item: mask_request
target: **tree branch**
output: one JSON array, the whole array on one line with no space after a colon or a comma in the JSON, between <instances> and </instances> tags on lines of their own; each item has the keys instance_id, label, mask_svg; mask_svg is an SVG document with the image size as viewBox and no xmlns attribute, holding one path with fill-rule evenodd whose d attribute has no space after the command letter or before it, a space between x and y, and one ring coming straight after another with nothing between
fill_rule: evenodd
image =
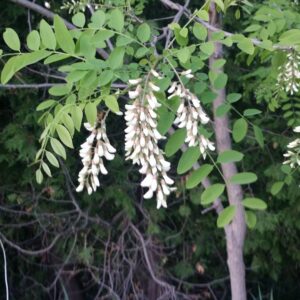
<instances>
[{"instance_id":1,"label":"tree branch","mask_svg":"<svg viewBox=\"0 0 300 300\"><path fill-rule=\"evenodd\" d=\"M38 250L27 250L22 248L16 244L7 239L0 231L0 236L3 241L4 242L21 253L32 256L38 256L43 254L51 250L54 246L61 236L60 234L57 234L54 238L52 242L45 248Z\"/></svg>"},{"instance_id":2,"label":"tree branch","mask_svg":"<svg viewBox=\"0 0 300 300\"><path fill-rule=\"evenodd\" d=\"M231 282L231 300L246 300L245 265L244 266L243 255L244 243L246 231L245 212L241 202L243 198L243 191L241 185L231 183L230 181L231 177L238 173L236 164L232 162L232 163L221 164L223 176L224 176L227 192L228 201L230 205L235 206L236 210L235 216L230 224L225 227L228 262L228 264ZM232 149L231 137L228 130L229 126L229 120L228 113L221 117L216 114L218 108L226 103L226 92L225 88L216 90L212 86L212 90L217 96L213 103L215 132L217 149L218 154ZM215 42L215 52L209 59L209 69L213 70L215 61L219 59L223 58L223 47L221 43ZM212 26L216 27L220 26L220 20L214 3L211 3L210 8L210 21ZM223 67L213 71L222 73L223 71ZM209 40L211 36L211 31L209 31Z\"/></svg>"},{"instance_id":3,"label":"tree branch","mask_svg":"<svg viewBox=\"0 0 300 300\"><path fill-rule=\"evenodd\" d=\"M6 85L0 84L0 89L36 89L49 88L53 86L61 85L62 84L48 83L44 83L40 84L4 84Z\"/></svg>"},{"instance_id":4,"label":"tree branch","mask_svg":"<svg viewBox=\"0 0 300 300\"><path fill-rule=\"evenodd\" d=\"M36 89L49 88L55 86L62 85L62 83L44 83L40 84L4 84L6 85L0 84L0 89ZM111 85L114 88L118 89L122 89L127 88L127 85L125 84L119 83L115 83Z\"/></svg>"}]
</instances>

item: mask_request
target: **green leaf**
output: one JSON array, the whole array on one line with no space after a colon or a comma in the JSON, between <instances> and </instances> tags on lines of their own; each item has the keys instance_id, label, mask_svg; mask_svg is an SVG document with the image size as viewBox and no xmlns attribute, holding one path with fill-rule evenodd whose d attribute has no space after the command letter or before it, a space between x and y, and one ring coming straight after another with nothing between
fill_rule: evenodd
<instances>
[{"instance_id":1,"label":"green leaf","mask_svg":"<svg viewBox=\"0 0 300 300\"><path fill-rule=\"evenodd\" d=\"M197 186L212 172L213 168L213 166L209 164L205 164L201 166L200 167L200 168L192 172L192 173L188 178L186 182L186 188L188 189L192 189Z\"/></svg>"},{"instance_id":2,"label":"green leaf","mask_svg":"<svg viewBox=\"0 0 300 300\"><path fill-rule=\"evenodd\" d=\"M214 1L219 8L224 12L225 9L224 4L222 0L214 0Z\"/></svg>"},{"instance_id":3,"label":"green leaf","mask_svg":"<svg viewBox=\"0 0 300 300\"><path fill-rule=\"evenodd\" d=\"M239 142L243 140L247 133L248 128L248 124L243 118L239 118L241 119L236 120L233 126L233 131L232 133L234 141L238 143Z\"/></svg>"},{"instance_id":4,"label":"green leaf","mask_svg":"<svg viewBox=\"0 0 300 300\"><path fill-rule=\"evenodd\" d=\"M73 148L73 144L71 136L69 132L63 125L59 124L58 124L55 129L60 139L67 147L72 148Z\"/></svg>"},{"instance_id":5,"label":"green leaf","mask_svg":"<svg viewBox=\"0 0 300 300\"><path fill-rule=\"evenodd\" d=\"M200 10L198 11L197 12L197 16L201 19L207 22L209 21L209 15L207 11L205 10Z\"/></svg>"},{"instance_id":6,"label":"green leaf","mask_svg":"<svg viewBox=\"0 0 300 300\"><path fill-rule=\"evenodd\" d=\"M188 29L184 27L185 28L182 28L179 32L179 33L183 38L187 38L188 36Z\"/></svg>"},{"instance_id":7,"label":"green leaf","mask_svg":"<svg viewBox=\"0 0 300 300\"><path fill-rule=\"evenodd\" d=\"M20 47L21 47L20 43L20 39L19 39L18 35L15 30L11 28L7 28L3 34L3 38L7 46L11 49L16 51L20 51Z\"/></svg>"},{"instance_id":8,"label":"green leaf","mask_svg":"<svg viewBox=\"0 0 300 300\"><path fill-rule=\"evenodd\" d=\"M36 110L39 111L41 111L46 109L52 106L58 102L54 100L47 100L42 102L37 106Z\"/></svg>"},{"instance_id":9,"label":"green leaf","mask_svg":"<svg viewBox=\"0 0 300 300\"><path fill-rule=\"evenodd\" d=\"M68 113L64 113L61 119L63 124L67 129L70 133L72 137L74 134L75 129L73 120L72 119Z\"/></svg>"},{"instance_id":10,"label":"green leaf","mask_svg":"<svg viewBox=\"0 0 300 300\"><path fill-rule=\"evenodd\" d=\"M165 153L167 157L169 157L175 154L180 148L184 143L184 141L186 137L186 129L182 128L175 131L168 140L165 147Z\"/></svg>"},{"instance_id":11,"label":"green leaf","mask_svg":"<svg viewBox=\"0 0 300 300\"><path fill-rule=\"evenodd\" d=\"M148 55L149 49L145 47L141 47L139 48L138 48L135 54L136 59L137 58L141 58L145 56L147 53Z\"/></svg>"},{"instance_id":12,"label":"green leaf","mask_svg":"<svg viewBox=\"0 0 300 300\"><path fill-rule=\"evenodd\" d=\"M88 72L86 71L79 70L75 70L73 71L72 71L68 74L66 78L67 80L67 82L72 83L80 81L82 78L86 76Z\"/></svg>"},{"instance_id":13,"label":"green leaf","mask_svg":"<svg viewBox=\"0 0 300 300\"><path fill-rule=\"evenodd\" d=\"M245 217L247 226L251 229L253 229L255 227L257 220L255 213L251 211L245 211Z\"/></svg>"},{"instance_id":14,"label":"green leaf","mask_svg":"<svg viewBox=\"0 0 300 300\"><path fill-rule=\"evenodd\" d=\"M228 150L219 154L218 157L217 162L224 164L226 163L237 162L241 161L245 155L240 152L233 150Z\"/></svg>"},{"instance_id":15,"label":"green leaf","mask_svg":"<svg viewBox=\"0 0 300 300\"><path fill-rule=\"evenodd\" d=\"M216 116L218 117L222 117L226 115L230 110L231 109L231 105L224 103L226 104L221 104L221 105L217 107L216 112Z\"/></svg>"},{"instance_id":16,"label":"green leaf","mask_svg":"<svg viewBox=\"0 0 300 300\"><path fill-rule=\"evenodd\" d=\"M261 29L261 25L257 24L254 24L249 26L243 31L248 32L253 32L257 31Z\"/></svg>"},{"instance_id":17,"label":"green leaf","mask_svg":"<svg viewBox=\"0 0 300 300\"><path fill-rule=\"evenodd\" d=\"M258 198L247 198L242 201L242 205L247 208L258 210L265 210L267 208L267 204L262 200Z\"/></svg>"},{"instance_id":18,"label":"green leaf","mask_svg":"<svg viewBox=\"0 0 300 300\"><path fill-rule=\"evenodd\" d=\"M262 113L262 111L257 109L246 109L243 113L243 115L248 117L251 116L257 115Z\"/></svg>"},{"instance_id":19,"label":"green leaf","mask_svg":"<svg viewBox=\"0 0 300 300\"><path fill-rule=\"evenodd\" d=\"M184 47L186 48L183 48L177 51L177 56L181 63L185 63L189 60L191 53L190 55L190 51L188 47Z\"/></svg>"},{"instance_id":20,"label":"green leaf","mask_svg":"<svg viewBox=\"0 0 300 300\"><path fill-rule=\"evenodd\" d=\"M97 112L98 114L97 108L97 104L94 102L90 102L85 106L85 110L84 110L87 121L89 122L91 126L94 126L96 122L97 118Z\"/></svg>"},{"instance_id":21,"label":"green leaf","mask_svg":"<svg viewBox=\"0 0 300 300\"><path fill-rule=\"evenodd\" d=\"M116 46L118 47L125 46L133 42L134 40L129 36L119 36L117 37Z\"/></svg>"},{"instance_id":22,"label":"green leaf","mask_svg":"<svg viewBox=\"0 0 300 300\"><path fill-rule=\"evenodd\" d=\"M72 23L76 26L80 28L84 27L86 20L85 15L81 12L79 12L75 14L72 18Z\"/></svg>"},{"instance_id":23,"label":"green leaf","mask_svg":"<svg viewBox=\"0 0 300 300\"><path fill-rule=\"evenodd\" d=\"M272 185L271 190L271 194L274 196L278 194L280 192L284 185L284 182L283 181L279 181L277 182L276 182Z\"/></svg>"},{"instance_id":24,"label":"green leaf","mask_svg":"<svg viewBox=\"0 0 300 300\"><path fill-rule=\"evenodd\" d=\"M36 172L36 180L38 184L41 184L43 180L43 175L40 169L39 168Z\"/></svg>"},{"instance_id":25,"label":"green leaf","mask_svg":"<svg viewBox=\"0 0 300 300\"><path fill-rule=\"evenodd\" d=\"M104 86L111 82L111 79L112 81L114 75L112 71L110 70L106 70L102 72L99 77L99 84L100 86Z\"/></svg>"},{"instance_id":26,"label":"green leaf","mask_svg":"<svg viewBox=\"0 0 300 300\"><path fill-rule=\"evenodd\" d=\"M123 47L116 47L111 53L108 59L108 64L112 70L118 69L118 68L122 67L124 58L125 50L125 48Z\"/></svg>"},{"instance_id":27,"label":"green leaf","mask_svg":"<svg viewBox=\"0 0 300 300\"><path fill-rule=\"evenodd\" d=\"M66 152L64 147L59 140L55 139L56 138L51 138L50 141L51 146L54 152L58 155L65 159L66 159Z\"/></svg>"},{"instance_id":28,"label":"green leaf","mask_svg":"<svg viewBox=\"0 0 300 300\"><path fill-rule=\"evenodd\" d=\"M94 35L91 41L93 44L97 45L102 43L108 39L114 36L114 33L112 31L104 29L101 29Z\"/></svg>"},{"instance_id":29,"label":"green leaf","mask_svg":"<svg viewBox=\"0 0 300 300\"><path fill-rule=\"evenodd\" d=\"M217 61L216 59L212 65L213 70L214 69L218 69L224 66L226 62L226 60L224 59L217 59Z\"/></svg>"},{"instance_id":30,"label":"green leaf","mask_svg":"<svg viewBox=\"0 0 300 300\"><path fill-rule=\"evenodd\" d=\"M46 174L50 177L52 177L51 171L48 165L44 162L42 162L42 168Z\"/></svg>"},{"instance_id":31,"label":"green leaf","mask_svg":"<svg viewBox=\"0 0 300 300\"><path fill-rule=\"evenodd\" d=\"M214 52L214 43L212 42L207 42L200 45L200 47L201 51L209 56L211 56Z\"/></svg>"},{"instance_id":32,"label":"green leaf","mask_svg":"<svg viewBox=\"0 0 300 300\"><path fill-rule=\"evenodd\" d=\"M212 203L220 197L223 193L225 189L225 185L223 184L214 184L210 186L202 193L201 198L201 204L203 205L207 205Z\"/></svg>"},{"instance_id":33,"label":"green leaf","mask_svg":"<svg viewBox=\"0 0 300 300\"><path fill-rule=\"evenodd\" d=\"M35 51L39 50L40 44L41 43L40 36L38 32L39 31L33 30L32 33L31 31L27 37L27 45L30 50Z\"/></svg>"},{"instance_id":34,"label":"green leaf","mask_svg":"<svg viewBox=\"0 0 300 300\"><path fill-rule=\"evenodd\" d=\"M258 47L263 48L261 49L265 49L269 51L273 51L275 50L275 46L274 48L273 45L272 41L268 40L266 40L262 41L259 45L258 43Z\"/></svg>"},{"instance_id":35,"label":"green leaf","mask_svg":"<svg viewBox=\"0 0 300 300\"><path fill-rule=\"evenodd\" d=\"M254 131L254 135L256 140L261 148L264 148L264 136L262 130L257 126L255 126L253 127Z\"/></svg>"},{"instance_id":36,"label":"green leaf","mask_svg":"<svg viewBox=\"0 0 300 300\"><path fill-rule=\"evenodd\" d=\"M117 98L113 95L108 95L104 97L105 104L109 109L115 113L119 113L120 112L118 103Z\"/></svg>"},{"instance_id":37,"label":"green leaf","mask_svg":"<svg viewBox=\"0 0 300 300\"><path fill-rule=\"evenodd\" d=\"M191 208L189 206L185 205L181 205L179 208L179 214L183 217L188 217L191 213Z\"/></svg>"},{"instance_id":38,"label":"green leaf","mask_svg":"<svg viewBox=\"0 0 300 300\"><path fill-rule=\"evenodd\" d=\"M237 44L238 48L244 52L250 55L252 55L253 54L255 49L252 41L250 41L252 40L248 38L244 38L240 40Z\"/></svg>"},{"instance_id":39,"label":"green leaf","mask_svg":"<svg viewBox=\"0 0 300 300\"><path fill-rule=\"evenodd\" d=\"M59 163L57 159L51 152L47 151L46 152L46 156L48 160L51 164L52 165L55 167L59 168Z\"/></svg>"},{"instance_id":40,"label":"green leaf","mask_svg":"<svg viewBox=\"0 0 300 300\"><path fill-rule=\"evenodd\" d=\"M55 35L50 25L44 20L43 19L40 23L40 32L42 43L46 48L53 50L55 50L56 46L56 40Z\"/></svg>"},{"instance_id":41,"label":"green leaf","mask_svg":"<svg viewBox=\"0 0 300 300\"><path fill-rule=\"evenodd\" d=\"M74 42L71 34L67 28L64 22L59 16L55 15L54 18L54 26L56 39L58 44L63 51L67 53L72 54L75 52L75 44Z\"/></svg>"},{"instance_id":42,"label":"green leaf","mask_svg":"<svg viewBox=\"0 0 300 300\"><path fill-rule=\"evenodd\" d=\"M182 174L186 172L192 168L193 166L198 160L201 154L198 146L194 146L196 147L191 147L186 150L182 155L179 161L177 168L177 172L178 174Z\"/></svg>"},{"instance_id":43,"label":"green leaf","mask_svg":"<svg viewBox=\"0 0 300 300\"><path fill-rule=\"evenodd\" d=\"M179 27L174 29L175 38L177 43L181 46L186 46L188 43L188 36L187 34L185 38L182 34L185 34L185 31L181 32L182 28L178 25Z\"/></svg>"},{"instance_id":44,"label":"green leaf","mask_svg":"<svg viewBox=\"0 0 300 300\"><path fill-rule=\"evenodd\" d=\"M69 94L71 90L71 85L66 84L62 84L60 85L54 86L50 88L48 92L49 92L50 95L55 96L63 96Z\"/></svg>"},{"instance_id":45,"label":"green leaf","mask_svg":"<svg viewBox=\"0 0 300 300\"><path fill-rule=\"evenodd\" d=\"M300 29L292 29L285 32L279 37L280 43L280 44L284 45L288 45L288 46L296 44L299 44L300 38Z\"/></svg>"},{"instance_id":46,"label":"green leaf","mask_svg":"<svg viewBox=\"0 0 300 300\"><path fill-rule=\"evenodd\" d=\"M101 28L104 24L106 19L106 15L105 14L102 10L99 10L97 11L93 14L91 19L92 21L91 27L94 28Z\"/></svg>"},{"instance_id":47,"label":"green leaf","mask_svg":"<svg viewBox=\"0 0 300 300\"><path fill-rule=\"evenodd\" d=\"M164 136L168 131L172 125L174 121L175 117L174 113L165 109L161 109L159 112L159 122L158 120L157 130L158 130L160 134Z\"/></svg>"},{"instance_id":48,"label":"green leaf","mask_svg":"<svg viewBox=\"0 0 300 300\"><path fill-rule=\"evenodd\" d=\"M49 55L50 55L50 52L43 50L42 50L30 53L22 54L18 56L10 58L6 63L2 71L1 76L1 80L2 84L6 84L14 75L17 72L23 68L27 66L35 63L43 59Z\"/></svg>"},{"instance_id":49,"label":"green leaf","mask_svg":"<svg viewBox=\"0 0 300 300\"><path fill-rule=\"evenodd\" d=\"M227 84L228 76L224 73L220 73L214 81L214 87L217 89L221 89L225 88L226 84Z\"/></svg>"},{"instance_id":50,"label":"green leaf","mask_svg":"<svg viewBox=\"0 0 300 300\"><path fill-rule=\"evenodd\" d=\"M230 178L230 182L234 184L241 184L241 185L245 184L249 184L254 182L257 181L257 175L251 172L243 172L234 175Z\"/></svg>"},{"instance_id":51,"label":"green leaf","mask_svg":"<svg viewBox=\"0 0 300 300\"><path fill-rule=\"evenodd\" d=\"M151 31L150 26L146 23L144 23L140 25L137 30L137 36L139 40L143 43L144 43L150 40L151 35Z\"/></svg>"},{"instance_id":52,"label":"green leaf","mask_svg":"<svg viewBox=\"0 0 300 300\"><path fill-rule=\"evenodd\" d=\"M71 115L74 123L75 129L79 132L80 132L81 124L82 124L83 114L82 109L78 106L74 106L71 111Z\"/></svg>"},{"instance_id":53,"label":"green leaf","mask_svg":"<svg viewBox=\"0 0 300 300\"><path fill-rule=\"evenodd\" d=\"M46 60L45 58L44 64L49 64L62 60L66 59L70 57L70 55L66 54L56 54L49 56Z\"/></svg>"},{"instance_id":54,"label":"green leaf","mask_svg":"<svg viewBox=\"0 0 300 300\"><path fill-rule=\"evenodd\" d=\"M230 223L233 219L235 215L236 211L236 207L235 205L231 205L227 207L219 214L217 221L217 227L219 228L223 228Z\"/></svg>"},{"instance_id":55,"label":"green leaf","mask_svg":"<svg viewBox=\"0 0 300 300\"><path fill-rule=\"evenodd\" d=\"M193 33L196 38L203 41L206 40L207 36L207 30L203 25L199 23L195 23L193 27Z\"/></svg>"},{"instance_id":56,"label":"green leaf","mask_svg":"<svg viewBox=\"0 0 300 300\"><path fill-rule=\"evenodd\" d=\"M230 93L232 94L228 94L226 100L230 103L234 103L240 100L242 96L241 94L237 93Z\"/></svg>"},{"instance_id":57,"label":"green leaf","mask_svg":"<svg viewBox=\"0 0 300 300\"><path fill-rule=\"evenodd\" d=\"M108 23L108 26L113 29L120 32L123 30L124 26L124 16L122 12L117 8L113 10L112 10L110 14L110 19Z\"/></svg>"}]
</instances>

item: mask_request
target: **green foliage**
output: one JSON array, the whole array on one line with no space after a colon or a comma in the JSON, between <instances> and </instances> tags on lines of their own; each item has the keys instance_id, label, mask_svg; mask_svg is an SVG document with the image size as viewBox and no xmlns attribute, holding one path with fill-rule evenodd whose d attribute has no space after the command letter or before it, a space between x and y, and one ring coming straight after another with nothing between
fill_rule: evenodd
<instances>
[{"instance_id":1,"label":"green foliage","mask_svg":"<svg viewBox=\"0 0 300 300\"><path fill-rule=\"evenodd\" d=\"M198 160L199 159L201 154L199 148L197 147L190 147L183 153L178 163L177 169L177 173L180 174L182 174L190 170L193 166Z\"/></svg>"},{"instance_id":2,"label":"green foliage","mask_svg":"<svg viewBox=\"0 0 300 300\"><path fill-rule=\"evenodd\" d=\"M222 195L225 189L225 185L223 184L214 184L205 189L201 196L201 204L206 205L213 203L214 201Z\"/></svg>"},{"instance_id":3,"label":"green foliage","mask_svg":"<svg viewBox=\"0 0 300 300\"><path fill-rule=\"evenodd\" d=\"M222 228L229 224L233 219L235 215L236 211L236 206L232 205L230 205L223 210L218 217L217 222L217 226L220 228Z\"/></svg>"}]
</instances>

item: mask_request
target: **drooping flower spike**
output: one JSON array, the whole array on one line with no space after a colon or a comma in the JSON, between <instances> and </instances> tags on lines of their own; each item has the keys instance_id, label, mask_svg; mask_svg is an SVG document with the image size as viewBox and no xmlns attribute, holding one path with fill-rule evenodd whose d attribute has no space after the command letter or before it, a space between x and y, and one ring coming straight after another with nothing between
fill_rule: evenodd
<instances>
[{"instance_id":1,"label":"drooping flower spike","mask_svg":"<svg viewBox=\"0 0 300 300\"><path fill-rule=\"evenodd\" d=\"M300 84L300 54L293 50L287 54L287 60L285 64L283 66L279 67L279 72L277 80L277 85L282 88L285 92L290 94L291 95L292 95L299 92Z\"/></svg>"},{"instance_id":2,"label":"drooping flower spike","mask_svg":"<svg viewBox=\"0 0 300 300\"><path fill-rule=\"evenodd\" d=\"M105 120L97 121L95 125L91 126L89 123L85 123L84 126L90 133L85 142L81 145L80 156L82 159L83 167L79 174L78 179L79 185L75 191L80 192L86 188L89 195L96 191L100 184L99 177L98 179L99 174L105 175L109 173L108 172L104 165L103 159L112 160L114 159L116 150L110 143L106 133L106 129Z\"/></svg>"},{"instance_id":3,"label":"drooping flower spike","mask_svg":"<svg viewBox=\"0 0 300 300\"><path fill-rule=\"evenodd\" d=\"M167 98L170 99L177 95L180 98L181 102L177 110L177 117L174 122L179 128L186 128L187 132L187 136L185 141L190 147L199 145L200 151L204 158L205 158L208 150L214 151L215 147L213 143L207 138L204 135L200 134L198 128L200 124L206 125L209 121L209 118L204 111L200 103L199 99L179 82L174 82L169 89L168 92L171 95ZM189 69L188 71L182 72L182 74L186 76L190 74Z\"/></svg>"},{"instance_id":4,"label":"drooping flower spike","mask_svg":"<svg viewBox=\"0 0 300 300\"><path fill-rule=\"evenodd\" d=\"M129 92L129 97L135 101L125 106L126 110L125 117L127 127L125 131L125 142L126 158L132 160L133 164L136 164L140 166L139 172L145 176L144 180L141 182L141 186L148 189L143 197L150 200L155 194L157 202L157 208L163 207L167 207L166 197L176 188L170 187L175 183L167 174L170 168L170 163L165 160L163 151L158 146L158 141L165 138L157 131L157 116L156 109L161 106L158 101L154 93L160 91L159 87L150 81L143 83L141 79L135 79L130 81L133 86L134 90ZM152 70L151 74L155 77L159 78L160 76L156 71Z\"/></svg>"},{"instance_id":5,"label":"drooping flower spike","mask_svg":"<svg viewBox=\"0 0 300 300\"><path fill-rule=\"evenodd\" d=\"M300 166L300 138L298 138L291 142L287 145L288 151L283 155L286 159L287 160L282 163L284 164L289 164L291 168L295 168L296 166ZM300 126L296 126L293 131L297 133L300 133Z\"/></svg>"}]
</instances>

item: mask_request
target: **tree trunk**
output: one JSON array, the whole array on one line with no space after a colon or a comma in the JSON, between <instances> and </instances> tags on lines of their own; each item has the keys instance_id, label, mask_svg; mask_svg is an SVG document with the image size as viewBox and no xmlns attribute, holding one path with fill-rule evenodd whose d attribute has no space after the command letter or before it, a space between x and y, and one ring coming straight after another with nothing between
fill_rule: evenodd
<instances>
[{"instance_id":1,"label":"tree trunk","mask_svg":"<svg viewBox=\"0 0 300 300\"><path fill-rule=\"evenodd\" d=\"M241 202L243 198L243 192L240 185L231 184L229 179L238 172L235 163L228 163L226 164L222 164L222 171L226 182L227 194L229 203L236 206L236 214L231 224L226 227L225 230L226 237L228 264L230 276L232 300L246 300L245 266L243 256L243 250L246 231L245 217L245 213ZM216 99L213 103L216 140L217 151L220 153L232 149L231 138L229 131L229 122L228 115L221 117L217 117L215 113L219 106L225 103L226 95L225 88L220 90L213 90L217 95ZM215 52L208 62L211 69L215 60L223 57L222 44L218 43L215 43ZM214 3L210 6L210 22L212 26L220 27L220 24ZM223 70L219 68L218 72L222 72Z\"/></svg>"}]
</instances>

